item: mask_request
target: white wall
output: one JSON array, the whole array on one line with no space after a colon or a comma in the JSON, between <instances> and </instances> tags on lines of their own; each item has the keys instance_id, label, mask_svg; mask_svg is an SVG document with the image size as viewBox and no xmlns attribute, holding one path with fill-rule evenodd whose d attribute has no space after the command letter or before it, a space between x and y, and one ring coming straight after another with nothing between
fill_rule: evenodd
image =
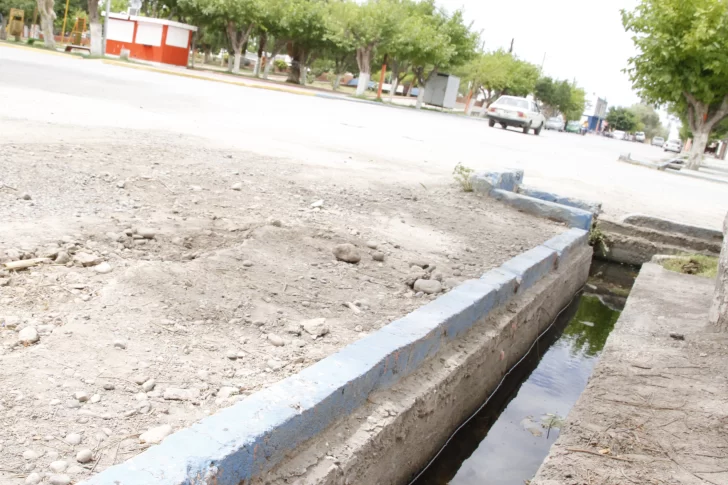
<instances>
[{"instance_id":1,"label":"white wall","mask_svg":"<svg viewBox=\"0 0 728 485\"><path fill-rule=\"evenodd\" d=\"M183 48L187 48L188 44L190 31L186 29L181 28L172 26L168 26L167 34L165 43L166 45Z\"/></svg>"},{"instance_id":2,"label":"white wall","mask_svg":"<svg viewBox=\"0 0 728 485\"><path fill-rule=\"evenodd\" d=\"M138 22L136 38L134 43L139 44L153 46L161 46L163 26L161 24L157 24Z\"/></svg>"},{"instance_id":3,"label":"white wall","mask_svg":"<svg viewBox=\"0 0 728 485\"><path fill-rule=\"evenodd\" d=\"M109 29L107 39L110 40L129 43L133 43L134 26L134 22L110 18L109 21Z\"/></svg>"}]
</instances>

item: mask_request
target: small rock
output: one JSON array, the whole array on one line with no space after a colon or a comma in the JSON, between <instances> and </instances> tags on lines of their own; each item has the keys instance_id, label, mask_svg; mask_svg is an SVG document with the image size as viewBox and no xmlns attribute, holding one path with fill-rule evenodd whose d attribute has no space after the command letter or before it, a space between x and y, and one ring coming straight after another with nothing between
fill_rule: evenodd
<instances>
[{"instance_id":1,"label":"small rock","mask_svg":"<svg viewBox=\"0 0 728 485\"><path fill-rule=\"evenodd\" d=\"M231 360L235 360L239 357L238 356L237 352L233 350L230 350L226 352L226 357Z\"/></svg>"},{"instance_id":2,"label":"small rock","mask_svg":"<svg viewBox=\"0 0 728 485\"><path fill-rule=\"evenodd\" d=\"M362 325L359 325L355 326L354 330L357 332L361 332L363 331L363 327Z\"/></svg>"},{"instance_id":3,"label":"small rock","mask_svg":"<svg viewBox=\"0 0 728 485\"><path fill-rule=\"evenodd\" d=\"M269 224L275 227L282 227L283 225L282 221L278 219L271 219L270 221L269 219Z\"/></svg>"},{"instance_id":4,"label":"small rock","mask_svg":"<svg viewBox=\"0 0 728 485\"><path fill-rule=\"evenodd\" d=\"M420 291L427 294L436 294L442 291L442 286L440 282L436 280L430 280L418 279L414 285L414 290L419 292Z\"/></svg>"},{"instance_id":5,"label":"small rock","mask_svg":"<svg viewBox=\"0 0 728 485\"><path fill-rule=\"evenodd\" d=\"M156 385L156 381L154 379L150 379L148 380L142 384L142 390L145 392L150 392L154 389Z\"/></svg>"},{"instance_id":6,"label":"small rock","mask_svg":"<svg viewBox=\"0 0 728 485\"><path fill-rule=\"evenodd\" d=\"M126 349L127 347L126 343L123 341L119 340L115 340L113 344L114 348L122 349Z\"/></svg>"},{"instance_id":7,"label":"small rock","mask_svg":"<svg viewBox=\"0 0 728 485\"><path fill-rule=\"evenodd\" d=\"M119 181L116 183L116 187L124 190L126 183L125 181Z\"/></svg>"},{"instance_id":8,"label":"small rock","mask_svg":"<svg viewBox=\"0 0 728 485\"><path fill-rule=\"evenodd\" d=\"M23 193L21 197L24 200L31 200L32 198L30 194L28 193Z\"/></svg>"},{"instance_id":9,"label":"small rock","mask_svg":"<svg viewBox=\"0 0 728 485\"><path fill-rule=\"evenodd\" d=\"M267 368L274 371L282 369L285 365L285 363L277 359L269 359L266 363Z\"/></svg>"},{"instance_id":10,"label":"small rock","mask_svg":"<svg viewBox=\"0 0 728 485\"><path fill-rule=\"evenodd\" d=\"M110 391L115 389L115 385L112 383L105 383L103 386L104 389Z\"/></svg>"},{"instance_id":11,"label":"small rock","mask_svg":"<svg viewBox=\"0 0 728 485\"><path fill-rule=\"evenodd\" d=\"M33 327L26 327L20 331L18 335L18 339L21 344L28 345L39 341L39 336L37 330Z\"/></svg>"},{"instance_id":12,"label":"small rock","mask_svg":"<svg viewBox=\"0 0 728 485\"><path fill-rule=\"evenodd\" d=\"M172 427L168 424L167 424L153 428L151 428L142 434L139 439L141 443L147 443L154 444L159 443L166 437L172 433Z\"/></svg>"},{"instance_id":13,"label":"small rock","mask_svg":"<svg viewBox=\"0 0 728 485\"><path fill-rule=\"evenodd\" d=\"M66 471L68 464L67 462L62 460L58 460L51 463L50 463L49 467L52 471L56 473L60 473Z\"/></svg>"},{"instance_id":14,"label":"small rock","mask_svg":"<svg viewBox=\"0 0 728 485\"><path fill-rule=\"evenodd\" d=\"M280 347L285 345L285 342L282 337L279 336L274 334L268 334L267 338L270 343L275 346Z\"/></svg>"},{"instance_id":15,"label":"small rock","mask_svg":"<svg viewBox=\"0 0 728 485\"><path fill-rule=\"evenodd\" d=\"M73 261L85 267L94 266L102 262L98 256L83 252L77 252L73 257Z\"/></svg>"},{"instance_id":16,"label":"small rock","mask_svg":"<svg viewBox=\"0 0 728 485\"><path fill-rule=\"evenodd\" d=\"M359 262L361 260L361 256L357 248L351 244L347 243L338 245L332 251L337 260L343 261L354 264Z\"/></svg>"},{"instance_id":17,"label":"small rock","mask_svg":"<svg viewBox=\"0 0 728 485\"><path fill-rule=\"evenodd\" d=\"M684 341L685 339L684 335L679 333L670 333L669 336L675 340Z\"/></svg>"},{"instance_id":18,"label":"small rock","mask_svg":"<svg viewBox=\"0 0 728 485\"><path fill-rule=\"evenodd\" d=\"M141 385L148 380L150 380L148 376L143 374L139 374L137 375L136 375L132 378L133 382L137 384L137 385Z\"/></svg>"},{"instance_id":19,"label":"small rock","mask_svg":"<svg viewBox=\"0 0 728 485\"><path fill-rule=\"evenodd\" d=\"M150 228L140 228L136 231L138 235L145 239L154 239L156 235L156 231Z\"/></svg>"},{"instance_id":20,"label":"small rock","mask_svg":"<svg viewBox=\"0 0 728 485\"><path fill-rule=\"evenodd\" d=\"M71 483L71 478L67 475L63 474L60 474L56 475L52 475L49 480L49 484L52 485L70 485Z\"/></svg>"},{"instance_id":21,"label":"small rock","mask_svg":"<svg viewBox=\"0 0 728 485\"><path fill-rule=\"evenodd\" d=\"M112 268L110 264L106 262L103 262L93 267L94 271L95 271L100 274L107 274L111 272Z\"/></svg>"},{"instance_id":22,"label":"small rock","mask_svg":"<svg viewBox=\"0 0 728 485\"><path fill-rule=\"evenodd\" d=\"M74 398L80 402L85 402L89 400L89 396L87 392L83 391L78 391L74 393Z\"/></svg>"},{"instance_id":23,"label":"small rock","mask_svg":"<svg viewBox=\"0 0 728 485\"><path fill-rule=\"evenodd\" d=\"M424 270L411 270L405 280L405 284L410 287L413 287L416 281L426 278L427 274Z\"/></svg>"},{"instance_id":24,"label":"small rock","mask_svg":"<svg viewBox=\"0 0 728 485\"><path fill-rule=\"evenodd\" d=\"M219 398L226 399L232 396L240 394L239 393L239 388L235 387L221 387L217 393L217 397Z\"/></svg>"},{"instance_id":25,"label":"small rock","mask_svg":"<svg viewBox=\"0 0 728 485\"><path fill-rule=\"evenodd\" d=\"M102 397L98 394L93 394L95 395L92 395L89 401L91 403L96 403L100 402L101 398Z\"/></svg>"},{"instance_id":26,"label":"small rock","mask_svg":"<svg viewBox=\"0 0 728 485\"><path fill-rule=\"evenodd\" d=\"M324 204L324 200L317 200L310 205L311 208L319 208L323 206Z\"/></svg>"},{"instance_id":27,"label":"small rock","mask_svg":"<svg viewBox=\"0 0 728 485\"><path fill-rule=\"evenodd\" d=\"M385 259L385 255L383 252L377 251L372 254L372 259L375 261L383 262Z\"/></svg>"},{"instance_id":28,"label":"small rock","mask_svg":"<svg viewBox=\"0 0 728 485\"><path fill-rule=\"evenodd\" d=\"M248 260L244 260L242 264L243 264L244 267L252 267L254 263L252 261Z\"/></svg>"},{"instance_id":29,"label":"small rock","mask_svg":"<svg viewBox=\"0 0 728 485\"><path fill-rule=\"evenodd\" d=\"M73 475L75 475L83 473L87 470L77 465L72 465L67 469L67 473Z\"/></svg>"},{"instance_id":30,"label":"small rock","mask_svg":"<svg viewBox=\"0 0 728 485\"><path fill-rule=\"evenodd\" d=\"M69 433L69 434L65 436L64 441L69 444L73 446L80 444L82 439L81 435L77 433Z\"/></svg>"},{"instance_id":31,"label":"small rock","mask_svg":"<svg viewBox=\"0 0 728 485\"><path fill-rule=\"evenodd\" d=\"M38 459L39 455L38 453L32 450L25 450L22 455L25 460L34 460Z\"/></svg>"},{"instance_id":32,"label":"small rock","mask_svg":"<svg viewBox=\"0 0 728 485\"><path fill-rule=\"evenodd\" d=\"M367 241L366 244L367 247L371 249L375 250L378 248L378 244L376 242L372 241Z\"/></svg>"},{"instance_id":33,"label":"small rock","mask_svg":"<svg viewBox=\"0 0 728 485\"><path fill-rule=\"evenodd\" d=\"M193 400L199 397L199 389L189 389L167 388L163 395L164 400L169 400L188 401Z\"/></svg>"},{"instance_id":34,"label":"small rock","mask_svg":"<svg viewBox=\"0 0 728 485\"><path fill-rule=\"evenodd\" d=\"M89 449L83 449L78 452L76 456L76 460L80 463L87 463L93 460L93 454L91 450Z\"/></svg>"},{"instance_id":35,"label":"small rock","mask_svg":"<svg viewBox=\"0 0 728 485\"><path fill-rule=\"evenodd\" d=\"M462 275L461 271L459 270L454 270L452 275L457 277Z\"/></svg>"},{"instance_id":36,"label":"small rock","mask_svg":"<svg viewBox=\"0 0 728 485\"><path fill-rule=\"evenodd\" d=\"M237 182L232 185L231 189L235 191L241 191L243 187L243 183L241 182Z\"/></svg>"},{"instance_id":37,"label":"small rock","mask_svg":"<svg viewBox=\"0 0 728 485\"><path fill-rule=\"evenodd\" d=\"M301 322L301 325L305 331L311 335L318 337L323 336L329 333L329 328L326 324L326 318L319 318L315 319L312 319Z\"/></svg>"},{"instance_id":38,"label":"small rock","mask_svg":"<svg viewBox=\"0 0 728 485\"><path fill-rule=\"evenodd\" d=\"M26 478L24 483L27 485L34 485L39 484L42 480L42 478L40 474L36 473L30 473Z\"/></svg>"},{"instance_id":39,"label":"small rock","mask_svg":"<svg viewBox=\"0 0 728 485\"><path fill-rule=\"evenodd\" d=\"M20 317L16 316L6 316L1 318L0 319L0 327L3 326L8 329L15 329L21 322Z\"/></svg>"}]
</instances>

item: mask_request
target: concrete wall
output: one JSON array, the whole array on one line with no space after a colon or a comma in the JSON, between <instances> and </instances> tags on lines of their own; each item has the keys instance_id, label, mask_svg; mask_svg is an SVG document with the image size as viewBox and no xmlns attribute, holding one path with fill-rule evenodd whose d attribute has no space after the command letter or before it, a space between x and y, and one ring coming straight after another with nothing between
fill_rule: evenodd
<instances>
[{"instance_id":1,"label":"concrete wall","mask_svg":"<svg viewBox=\"0 0 728 485\"><path fill-rule=\"evenodd\" d=\"M428 366L442 367L442 354L463 345L462 336L471 335L474 326L479 326L476 335L488 348L489 359L500 362L497 373L488 367L481 368L484 382L495 379L528 348L542 326L546 325L586 280L591 254L585 230L571 229L542 245L514 258L477 280L469 280L421 308L298 373L167 438L160 444L118 466L112 467L84 482L88 485L197 484L235 485L269 477L272 468L285 466L304 444L311 446L321 441L320 435L371 403L372 396L402 383ZM493 329L482 327L491 316L525 304L528 311L505 312L509 324ZM462 389L469 397L462 405L462 412L451 415L452 423L487 391L487 384L482 390ZM446 434L453 424L432 420L429 425L434 434ZM429 451L424 448L409 458L409 469L413 469L426 458ZM376 478L376 462L371 481L349 481L345 483L393 483L383 476ZM439 415L449 412L436 406L431 411ZM394 466L390 473L400 473L407 468ZM517 344L507 340L518 334Z\"/></svg>"}]
</instances>

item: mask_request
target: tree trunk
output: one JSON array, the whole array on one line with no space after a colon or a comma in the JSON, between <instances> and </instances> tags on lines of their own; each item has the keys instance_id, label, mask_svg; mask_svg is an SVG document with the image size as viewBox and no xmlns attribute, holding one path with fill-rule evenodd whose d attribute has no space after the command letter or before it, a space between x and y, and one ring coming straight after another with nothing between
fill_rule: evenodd
<instances>
[{"instance_id":1,"label":"tree trunk","mask_svg":"<svg viewBox=\"0 0 728 485\"><path fill-rule=\"evenodd\" d=\"M392 77L390 89L388 96L389 103L392 103L399 83L399 63L395 58L391 62L391 79Z\"/></svg>"},{"instance_id":2,"label":"tree trunk","mask_svg":"<svg viewBox=\"0 0 728 485\"><path fill-rule=\"evenodd\" d=\"M0 13L0 40L6 40L6 31L7 21L5 17L4 17L2 13Z\"/></svg>"},{"instance_id":3,"label":"tree trunk","mask_svg":"<svg viewBox=\"0 0 728 485\"><path fill-rule=\"evenodd\" d=\"M342 75L342 74L338 73L340 74L336 74L335 77L333 84L333 90L336 91L339 89L341 81Z\"/></svg>"},{"instance_id":4,"label":"tree trunk","mask_svg":"<svg viewBox=\"0 0 728 485\"><path fill-rule=\"evenodd\" d=\"M54 0L37 0L37 5L41 20L41 28L43 33L45 46L49 48L55 48L55 43L53 29L53 23L56 18L56 15L54 11Z\"/></svg>"},{"instance_id":5,"label":"tree trunk","mask_svg":"<svg viewBox=\"0 0 728 485\"><path fill-rule=\"evenodd\" d=\"M286 45L286 41L276 39L273 44L273 49L269 58L267 59L263 74L263 78L267 79L271 70L275 64L275 58Z\"/></svg>"},{"instance_id":6,"label":"tree trunk","mask_svg":"<svg viewBox=\"0 0 728 485\"><path fill-rule=\"evenodd\" d=\"M293 45L291 59L291 66L286 82L294 84L300 84L301 78L301 73L303 61L304 51L299 46L294 43Z\"/></svg>"},{"instance_id":7,"label":"tree trunk","mask_svg":"<svg viewBox=\"0 0 728 485\"><path fill-rule=\"evenodd\" d=\"M435 67L428 75L426 79L422 82L421 75L420 76L420 82L423 84L419 87L416 105L416 109L421 109L424 103L424 98L427 87L427 85L434 75L435 76L437 73L437 67Z\"/></svg>"},{"instance_id":8,"label":"tree trunk","mask_svg":"<svg viewBox=\"0 0 728 485\"><path fill-rule=\"evenodd\" d=\"M259 35L258 50L258 57L256 65L254 69L254 76L259 78L261 71L261 65L264 60L266 52L267 34L264 32Z\"/></svg>"},{"instance_id":9,"label":"tree trunk","mask_svg":"<svg viewBox=\"0 0 728 485\"><path fill-rule=\"evenodd\" d=\"M246 30L241 30L237 29L235 23L232 21L228 21L226 32L234 54L234 60L232 64L232 72L238 74L240 69L241 54L245 52L244 47L247 46L247 42L250 34L255 25L251 23Z\"/></svg>"},{"instance_id":10,"label":"tree trunk","mask_svg":"<svg viewBox=\"0 0 728 485\"><path fill-rule=\"evenodd\" d=\"M300 77L299 84L305 86L307 82L307 69L308 59L305 54L305 52L302 48L301 62L300 69Z\"/></svg>"},{"instance_id":11,"label":"tree trunk","mask_svg":"<svg viewBox=\"0 0 728 485\"><path fill-rule=\"evenodd\" d=\"M189 62L191 69L195 68L196 55L197 47L197 41L199 34L199 30L195 32L194 33L192 38L191 55L191 56L188 54L191 58L190 62Z\"/></svg>"},{"instance_id":12,"label":"tree trunk","mask_svg":"<svg viewBox=\"0 0 728 485\"><path fill-rule=\"evenodd\" d=\"M709 318L710 322L721 332L728 332L728 215L727 213L723 226L723 242L720 256L713 301L710 311Z\"/></svg>"},{"instance_id":13,"label":"tree trunk","mask_svg":"<svg viewBox=\"0 0 728 485\"><path fill-rule=\"evenodd\" d=\"M203 63L206 64L211 63L211 47L209 46L205 46L204 49L204 56Z\"/></svg>"},{"instance_id":14,"label":"tree trunk","mask_svg":"<svg viewBox=\"0 0 728 485\"><path fill-rule=\"evenodd\" d=\"M360 71L357 83L356 96L362 96L368 88L369 81L371 76L371 57L374 46L358 47L356 53L357 63Z\"/></svg>"},{"instance_id":15,"label":"tree trunk","mask_svg":"<svg viewBox=\"0 0 728 485\"><path fill-rule=\"evenodd\" d=\"M693 142L689 156L689 161L688 168L692 170L699 170L702 162L703 155L709 139L710 131L704 124L699 130L693 132Z\"/></svg>"}]
</instances>

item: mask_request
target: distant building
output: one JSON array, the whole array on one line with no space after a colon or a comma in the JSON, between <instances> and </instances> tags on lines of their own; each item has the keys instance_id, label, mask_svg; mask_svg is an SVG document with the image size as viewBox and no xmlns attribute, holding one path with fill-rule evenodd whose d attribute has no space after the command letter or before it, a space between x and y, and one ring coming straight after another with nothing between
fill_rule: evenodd
<instances>
[{"instance_id":1,"label":"distant building","mask_svg":"<svg viewBox=\"0 0 728 485\"><path fill-rule=\"evenodd\" d=\"M582 122L587 121L587 126L589 131L594 131L598 132L603 130L605 125L604 121L606 117L608 103L606 99L600 97L595 93L586 96L586 102L584 112L582 118Z\"/></svg>"}]
</instances>

